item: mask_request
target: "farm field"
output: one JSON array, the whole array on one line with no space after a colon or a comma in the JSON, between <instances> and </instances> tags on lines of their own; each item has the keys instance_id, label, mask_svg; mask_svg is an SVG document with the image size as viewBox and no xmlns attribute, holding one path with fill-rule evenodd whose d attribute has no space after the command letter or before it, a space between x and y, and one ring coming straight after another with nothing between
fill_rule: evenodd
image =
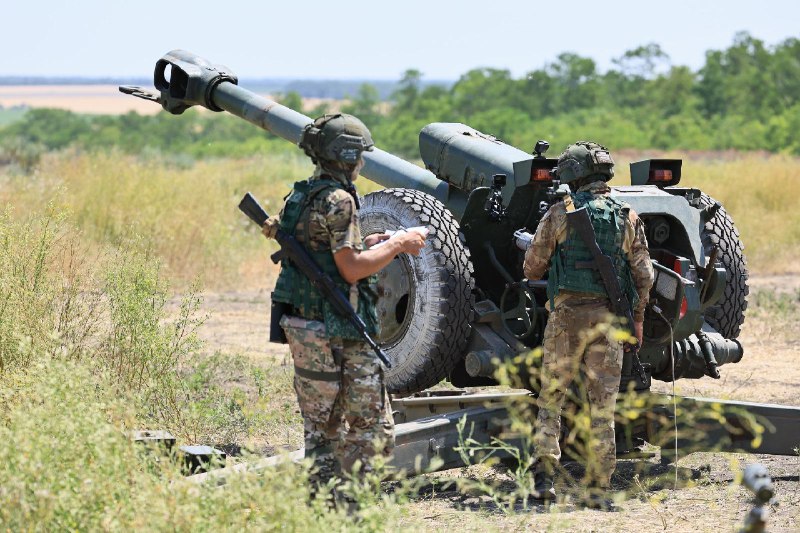
<instances>
[{"instance_id":1,"label":"farm field","mask_svg":"<svg viewBox=\"0 0 800 533\"><path fill-rule=\"evenodd\" d=\"M134 98L120 93L117 85L0 85L0 107L5 108L23 106L33 108L47 108L64 109L78 113L101 114L122 114L133 111L142 114L153 114L158 112L161 108L144 100Z\"/></svg>"},{"instance_id":2,"label":"farm field","mask_svg":"<svg viewBox=\"0 0 800 533\"><path fill-rule=\"evenodd\" d=\"M104 115L116 115L134 112L145 115L152 115L161 111L161 107L150 102L121 93L117 85L103 84L92 84L90 85L0 85L0 109L19 107L62 109L77 113ZM313 109L323 104L329 105L332 110L337 109L339 105L337 101L319 98L302 98L302 109ZM153 90L151 86L145 89Z\"/></svg>"}]
</instances>

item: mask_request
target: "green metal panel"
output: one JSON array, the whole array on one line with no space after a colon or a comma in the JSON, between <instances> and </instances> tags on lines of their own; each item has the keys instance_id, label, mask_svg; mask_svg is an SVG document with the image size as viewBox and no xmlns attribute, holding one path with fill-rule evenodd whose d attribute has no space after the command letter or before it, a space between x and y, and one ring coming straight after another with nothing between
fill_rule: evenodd
<instances>
[{"instance_id":1,"label":"green metal panel","mask_svg":"<svg viewBox=\"0 0 800 533\"><path fill-rule=\"evenodd\" d=\"M480 187L491 186L493 174L505 174L508 179L502 194L507 203L516 188L526 185L530 180L532 165L534 156L460 123L433 123L424 127L419 135L420 154L426 167L440 179L458 188L468 192Z\"/></svg>"},{"instance_id":2,"label":"green metal panel","mask_svg":"<svg viewBox=\"0 0 800 533\"><path fill-rule=\"evenodd\" d=\"M655 186L644 185L640 186L621 186L612 188L612 195L628 203L636 212L639 216L648 215L661 215L678 221L685 235L681 235L679 240L684 243L683 254L693 260L696 265L704 265L706 260L700 236L703 225L699 210L689 205L685 198L671 194Z\"/></svg>"}]
</instances>

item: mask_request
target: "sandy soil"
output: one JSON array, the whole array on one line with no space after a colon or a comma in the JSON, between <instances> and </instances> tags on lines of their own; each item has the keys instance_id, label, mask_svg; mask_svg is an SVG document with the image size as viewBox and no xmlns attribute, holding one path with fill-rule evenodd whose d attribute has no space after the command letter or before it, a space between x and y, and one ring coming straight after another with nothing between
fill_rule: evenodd
<instances>
[{"instance_id":1,"label":"sandy soil","mask_svg":"<svg viewBox=\"0 0 800 533\"><path fill-rule=\"evenodd\" d=\"M140 114L155 114L161 110L160 106L145 100L120 93L117 85L53 85L31 86L23 85L19 86L0 86L0 106L7 108L20 106L34 108L51 108L64 109L78 113L117 115L135 111ZM302 102L304 111L310 111L323 104L328 107L329 112L337 112L341 106L341 101L331 99L313 98L304 98ZM269 95L262 95L268 98L273 98ZM149 86L145 89L153 90Z\"/></svg>"},{"instance_id":2,"label":"sandy soil","mask_svg":"<svg viewBox=\"0 0 800 533\"><path fill-rule=\"evenodd\" d=\"M154 114L161 110L161 107L151 102L120 93L116 85L54 85L50 86L0 86L0 106L7 107L23 106L34 108L54 108L65 109L79 113L102 114L123 114L131 111L135 111L140 114Z\"/></svg>"},{"instance_id":3,"label":"sandy soil","mask_svg":"<svg viewBox=\"0 0 800 533\"><path fill-rule=\"evenodd\" d=\"M775 482L777 498L770 508L769 530L774 531L800 531L800 457L730 454L694 453L679 460L680 481L676 489L672 483L673 471L654 460L620 460L615 478L615 487L626 491L618 493L617 512L592 511L566 501L548 509L536 507L529 511L506 514L485 498L442 487L423 490L404 512L409 528L476 530L536 530L557 529L581 531L715 531L738 530L752 506L747 492L732 482L744 463L760 462L766 465ZM796 331L782 329L768 320L747 318L740 339L746 350L741 363L721 367L722 379L678 380L675 391L684 395L726 398L800 406L800 366L797 355L800 342ZM268 344L269 291L263 290L206 294L204 308L210 317L201 331L209 352L219 351L244 353L256 360L284 361L290 356L284 346ZM796 290L800 288L800 275L752 277L751 290ZM510 479L502 469L484 470L472 468L431 476L432 483L441 476ZM667 392L672 389L669 384L659 383L653 389Z\"/></svg>"}]
</instances>

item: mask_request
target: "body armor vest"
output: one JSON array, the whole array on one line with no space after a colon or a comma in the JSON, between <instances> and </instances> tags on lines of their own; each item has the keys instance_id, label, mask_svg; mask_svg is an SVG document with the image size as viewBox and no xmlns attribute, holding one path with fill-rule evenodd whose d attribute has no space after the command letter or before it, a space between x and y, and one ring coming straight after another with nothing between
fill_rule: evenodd
<instances>
[{"instance_id":1,"label":"body armor vest","mask_svg":"<svg viewBox=\"0 0 800 533\"><path fill-rule=\"evenodd\" d=\"M586 206L594 231L597 243L602 252L611 258L622 290L627 296L633 309L639 301L628 260L622 248L625 231L625 220L628 216L629 208L626 204L607 195L596 195L586 191L571 195L576 209ZM548 296L553 307L555 297L562 290L595 295L608 298L608 293L598 270L594 268L594 260L591 253L581 237L569 227L566 240L556 246L548 276Z\"/></svg>"},{"instance_id":2,"label":"body armor vest","mask_svg":"<svg viewBox=\"0 0 800 533\"><path fill-rule=\"evenodd\" d=\"M374 289L377 278L374 274L357 282L353 290L357 294L357 298L353 298L350 285L344 280L339 272L330 249L313 251L309 248L308 223L301 224L306 230L304 235L296 235L299 221L308 221L310 208L314 199L320 194L328 192L333 188L345 189L339 182L327 178L295 182L294 187L285 204L280 223L281 230L294 236L304 246L320 268L333 279L336 285L351 302L365 324L370 335L376 335L378 328L376 305L377 295ZM306 319L325 322L327 336L353 340L362 340L361 336L346 318L336 312L332 306L301 271L289 259L283 259L279 276L272 297L274 301L287 303L294 307L293 312Z\"/></svg>"}]
</instances>

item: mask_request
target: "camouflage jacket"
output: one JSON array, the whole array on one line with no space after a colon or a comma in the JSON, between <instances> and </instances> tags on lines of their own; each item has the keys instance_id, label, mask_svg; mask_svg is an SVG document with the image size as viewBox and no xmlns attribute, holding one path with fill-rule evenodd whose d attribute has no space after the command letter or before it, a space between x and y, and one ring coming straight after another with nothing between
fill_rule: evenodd
<instances>
[{"instance_id":1,"label":"camouflage jacket","mask_svg":"<svg viewBox=\"0 0 800 533\"><path fill-rule=\"evenodd\" d=\"M559 202L551 206L538 225L532 244L526 253L523 268L525 276L530 279L541 279L548 270L557 244L565 242L567 237L567 223L566 210L563 202ZM649 254L644 225L635 212L631 208L625 226L625 232L622 248L630 264L631 272L639 299L638 305L633 311L634 321L643 321L644 311L654 279L654 273ZM604 181L596 181L581 187L577 192L589 191L596 195L611 193L609 187ZM575 295L563 290L555 299L556 307Z\"/></svg>"},{"instance_id":2,"label":"camouflage jacket","mask_svg":"<svg viewBox=\"0 0 800 533\"><path fill-rule=\"evenodd\" d=\"M352 194L340 186L322 186L320 192L312 195L293 229L283 228L287 232L292 233L300 244L306 248L316 260L319 266L331 276L350 301L367 326L367 332L374 335L377 331L374 285L377 277L370 276L351 286L342 279L334 262L333 255L344 248L359 250L364 248L361 236L356 201ZM328 336L359 340L361 336L350 323L334 312L333 308L298 270L284 259L273 295L274 300L292 304L299 315L310 320L320 320L325 322ZM295 184L295 194L299 187L313 191L315 183L335 183L340 181L329 174L317 172L308 182ZM282 227L291 219L282 210L280 216ZM291 195L284 209L293 201Z\"/></svg>"}]
</instances>

